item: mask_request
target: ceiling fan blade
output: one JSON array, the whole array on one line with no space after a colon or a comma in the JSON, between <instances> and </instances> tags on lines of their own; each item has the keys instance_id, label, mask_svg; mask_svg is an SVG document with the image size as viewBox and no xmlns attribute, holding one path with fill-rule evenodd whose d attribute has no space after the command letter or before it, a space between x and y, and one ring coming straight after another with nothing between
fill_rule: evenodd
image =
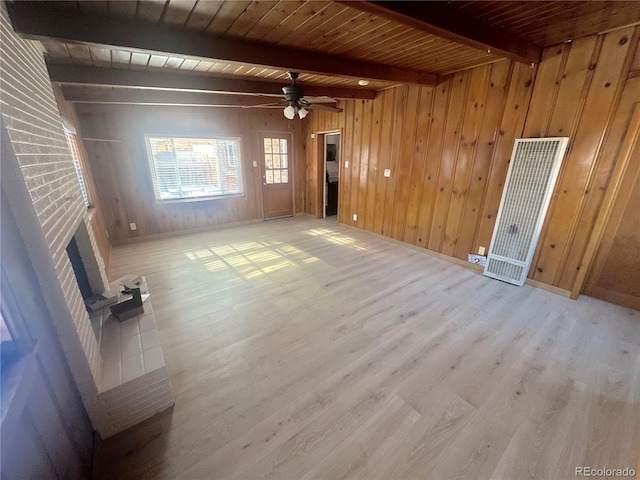
<instances>
[{"instance_id":1,"label":"ceiling fan blade","mask_svg":"<svg viewBox=\"0 0 640 480\"><path fill-rule=\"evenodd\" d=\"M243 108L282 108L283 104L280 102L276 103L270 103L254 105L247 105L240 107Z\"/></svg>"},{"instance_id":2,"label":"ceiling fan blade","mask_svg":"<svg viewBox=\"0 0 640 480\"><path fill-rule=\"evenodd\" d=\"M328 103L334 103L338 102L334 99L330 97L326 96L305 96L300 100L304 100L304 101L309 104Z\"/></svg>"},{"instance_id":3,"label":"ceiling fan blade","mask_svg":"<svg viewBox=\"0 0 640 480\"><path fill-rule=\"evenodd\" d=\"M309 104L304 107L313 110L323 110L338 113L342 112L343 110L344 109L340 108L323 104Z\"/></svg>"}]
</instances>

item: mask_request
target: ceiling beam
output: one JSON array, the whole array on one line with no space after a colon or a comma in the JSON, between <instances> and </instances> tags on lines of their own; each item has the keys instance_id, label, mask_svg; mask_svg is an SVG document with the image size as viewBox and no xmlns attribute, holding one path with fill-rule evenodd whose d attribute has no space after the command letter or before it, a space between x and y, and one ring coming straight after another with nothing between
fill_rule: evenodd
<instances>
[{"instance_id":1,"label":"ceiling beam","mask_svg":"<svg viewBox=\"0 0 640 480\"><path fill-rule=\"evenodd\" d=\"M268 67L287 70L411 84L436 85L437 75L358 60L351 58L230 38L209 36L197 32L183 31L175 28L151 24L126 18L108 18L66 9L57 2L9 2L7 6L14 30L26 38L113 47L136 51L174 55Z\"/></svg>"},{"instance_id":2,"label":"ceiling beam","mask_svg":"<svg viewBox=\"0 0 640 480\"><path fill-rule=\"evenodd\" d=\"M282 91L283 83L246 80L241 78L215 77L214 76L137 71L61 64L47 64L51 81L55 83L66 84L154 89L192 91L199 92L245 94L256 94L266 96L283 97ZM374 90L325 86L315 86L305 85L301 82L305 94L312 96L325 96L344 99L354 98L359 99L374 99L376 94Z\"/></svg>"},{"instance_id":3,"label":"ceiling beam","mask_svg":"<svg viewBox=\"0 0 640 480\"><path fill-rule=\"evenodd\" d=\"M253 96L197 92L152 90L124 88L87 87L68 85L63 85L62 90L65 100L74 103L152 105L197 106L224 107L254 107L272 104L274 108L282 108L287 105L275 98L252 95Z\"/></svg>"},{"instance_id":4,"label":"ceiling beam","mask_svg":"<svg viewBox=\"0 0 640 480\"><path fill-rule=\"evenodd\" d=\"M339 2L355 9L407 25L424 32L444 38L448 40L475 48L516 61L526 63L539 63L541 55L542 48L505 31L491 27L479 20L469 16L441 1L430 1L426 2L412 1L382 1L346 0Z\"/></svg>"}]
</instances>

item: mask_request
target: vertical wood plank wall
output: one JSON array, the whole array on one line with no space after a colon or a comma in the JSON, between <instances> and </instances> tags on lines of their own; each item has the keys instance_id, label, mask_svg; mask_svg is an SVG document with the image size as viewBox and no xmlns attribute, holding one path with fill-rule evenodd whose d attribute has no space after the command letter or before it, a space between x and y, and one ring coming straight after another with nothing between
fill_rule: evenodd
<instances>
[{"instance_id":1,"label":"vertical wood plank wall","mask_svg":"<svg viewBox=\"0 0 640 480\"><path fill-rule=\"evenodd\" d=\"M631 27L614 31L604 35L586 37L545 51L545 60L541 63L524 132L524 137L551 136L569 136L570 142L533 261L530 278L568 290L572 289L616 160L616 154L625 132L614 122L617 111L628 123L631 113L625 113L632 103L640 101L640 97L631 90L624 95L628 74L638 43L639 29Z\"/></svg>"},{"instance_id":2,"label":"vertical wood plank wall","mask_svg":"<svg viewBox=\"0 0 640 480\"><path fill-rule=\"evenodd\" d=\"M308 157L307 212L317 216L322 213L316 201L314 175L320 158L310 133L344 128L342 160L350 160L349 169L341 161L339 204L339 222L351 225L452 256L464 258L479 245L488 246L490 240L513 141L521 134L536 72L535 68L506 60L453 75L445 79L436 87L402 86L380 92L375 100L343 101L344 113L313 112L306 136ZM391 177L384 177L384 169L391 169ZM352 221L352 213L358 213L358 221Z\"/></svg>"},{"instance_id":3,"label":"vertical wood plank wall","mask_svg":"<svg viewBox=\"0 0 640 480\"><path fill-rule=\"evenodd\" d=\"M229 109L103 106L79 106L77 110L83 140L96 181L96 189L100 198L110 239L115 245L135 238L187 230L209 228L219 225L263 219L258 131L277 131L294 133L293 179L294 183L294 212L301 212L305 176L303 142L297 139L299 122L286 120L280 109L262 112ZM162 205L155 204L144 137L148 133L154 134L203 136L224 135L241 137L244 195L205 201L184 202ZM131 231L128 223L136 223L137 230ZM258 167L253 167L252 161L258 162Z\"/></svg>"},{"instance_id":4,"label":"vertical wood plank wall","mask_svg":"<svg viewBox=\"0 0 640 480\"><path fill-rule=\"evenodd\" d=\"M462 259L482 246L489 246L514 139L520 137L569 136L570 143L529 275L534 280L569 291L573 288L608 183L632 104L640 100L632 82L640 63L637 52L639 28L630 27L545 49L542 62L537 68L505 61L458 73L445 79L436 87L401 86L381 92L371 101L350 100L342 102L344 113L313 112L307 119L307 186L305 210L312 215L321 216L316 172L323 158L311 133L343 129L343 160L350 160L349 169L341 165L338 220L344 223ZM391 168L391 178L384 178L384 168ZM358 214L357 223L352 220L353 212Z\"/></svg>"}]
</instances>

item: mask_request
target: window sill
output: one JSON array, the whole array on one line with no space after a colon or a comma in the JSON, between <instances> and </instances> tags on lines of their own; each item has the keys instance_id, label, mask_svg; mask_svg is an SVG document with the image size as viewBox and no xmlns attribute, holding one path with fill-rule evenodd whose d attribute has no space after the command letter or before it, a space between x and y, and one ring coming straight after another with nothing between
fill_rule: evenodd
<instances>
[{"instance_id":1,"label":"window sill","mask_svg":"<svg viewBox=\"0 0 640 480\"><path fill-rule=\"evenodd\" d=\"M234 199L246 197L246 193L240 193L238 194L233 194L217 196L205 197L188 198L172 200L154 200L154 207L172 207L197 203L208 202L213 202L221 200Z\"/></svg>"}]
</instances>

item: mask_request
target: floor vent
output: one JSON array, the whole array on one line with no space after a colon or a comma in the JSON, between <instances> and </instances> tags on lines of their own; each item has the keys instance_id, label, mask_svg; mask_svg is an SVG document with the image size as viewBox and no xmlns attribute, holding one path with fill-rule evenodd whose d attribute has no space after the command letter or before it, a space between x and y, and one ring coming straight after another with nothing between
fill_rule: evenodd
<instances>
[{"instance_id":1,"label":"floor vent","mask_svg":"<svg viewBox=\"0 0 640 480\"><path fill-rule=\"evenodd\" d=\"M502 197L491 242L484 275L521 286L525 283L533 255L562 161L568 142L568 138L516 139L512 154Z\"/></svg>"}]
</instances>

